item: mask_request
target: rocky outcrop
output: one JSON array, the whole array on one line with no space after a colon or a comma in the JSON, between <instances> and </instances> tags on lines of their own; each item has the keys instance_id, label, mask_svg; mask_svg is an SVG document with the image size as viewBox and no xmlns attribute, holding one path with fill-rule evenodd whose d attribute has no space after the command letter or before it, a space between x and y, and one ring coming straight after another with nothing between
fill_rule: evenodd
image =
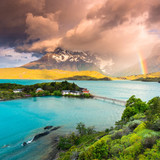
<instances>
[{"instance_id":1,"label":"rocky outcrop","mask_svg":"<svg viewBox=\"0 0 160 160\"><path fill-rule=\"evenodd\" d=\"M57 130L58 129L62 127L58 126L53 128L53 126L47 126L43 128L45 129L43 130L47 130L47 131L40 133L34 136L33 140L31 142L38 140L40 138L45 136L49 134L53 131ZM23 142L22 146L26 146L28 143L27 142ZM52 129L51 130L51 128L52 128Z\"/></svg>"}]
</instances>

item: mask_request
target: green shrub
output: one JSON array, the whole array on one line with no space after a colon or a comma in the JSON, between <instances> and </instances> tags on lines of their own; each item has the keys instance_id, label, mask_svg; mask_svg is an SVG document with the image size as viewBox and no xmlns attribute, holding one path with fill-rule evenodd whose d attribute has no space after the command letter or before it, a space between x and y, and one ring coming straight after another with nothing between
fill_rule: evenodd
<instances>
[{"instance_id":1,"label":"green shrub","mask_svg":"<svg viewBox=\"0 0 160 160\"><path fill-rule=\"evenodd\" d=\"M134 160L138 154L140 154L143 148L142 144L140 143L142 142L137 142L132 145L126 148L123 153L125 155L131 155L131 156Z\"/></svg>"},{"instance_id":2,"label":"green shrub","mask_svg":"<svg viewBox=\"0 0 160 160\"><path fill-rule=\"evenodd\" d=\"M84 152L80 153L79 159L82 160L88 160L99 159L99 160L103 159L107 159L108 155L108 146L105 141L106 140L100 140L96 142L92 145Z\"/></svg>"},{"instance_id":3,"label":"green shrub","mask_svg":"<svg viewBox=\"0 0 160 160\"><path fill-rule=\"evenodd\" d=\"M96 133L95 128L94 126L91 126L87 128L86 127L84 123L80 122L79 124L78 122L76 129L81 136L84 135L88 134L89 135L95 133Z\"/></svg>"},{"instance_id":4,"label":"green shrub","mask_svg":"<svg viewBox=\"0 0 160 160\"><path fill-rule=\"evenodd\" d=\"M143 122L135 128L134 132L138 132L146 128L146 124L147 123Z\"/></svg>"},{"instance_id":5,"label":"green shrub","mask_svg":"<svg viewBox=\"0 0 160 160\"><path fill-rule=\"evenodd\" d=\"M153 160L151 159L155 160L159 160L160 158L160 143L159 139L155 145L154 145L152 149L146 149L144 153L144 154L147 160L151 160L149 159Z\"/></svg>"},{"instance_id":6,"label":"green shrub","mask_svg":"<svg viewBox=\"0 0 160 160\"><path fill-rule=\"evenodd\" d=\"M135 121L132 121L127 124L131 131L132 131L136 128L137 128L140 123L142 123L142 121L137 120L133 120Z\"/></svg>"},{"instance_id":7,"label":"green shrub","mask_svg":"<svg viewBox=\"0 0 160 160\"><path fill-rule=\"evenodd\" d=\"M86 133L86 128L84 123L80 122L79 124L78 122L76 129L80 135L85 135Z\"/></svg>"},{"instance_id":8,"label":"green shrub","mask_svg":"<svg viewBox=\"0 0 160 160\"><path fill-rule=\"evenodd\" d=\"M123 130L118 130L120 131L116 131L111 137L113 140L118 139L120 139L123 135Z\"/></svg>"},{"instance_id":9,"label":"green shrub","mask_svg":"<svg viewBox=\"0 0 160 160\"><path fill-rule=\"evenodd\" d=\"M124 128L119 130L113 133L115 134L112 135L112 139L120 139L122 136L127 135L130 133L130 129L127 127Z\"/></svg>"},{"instance_id":10,"label":"green shrub","mask_svg":"<svg viewBox=\"0 0 160 160\"><path fill-rule=\"evenodd\" d=\"M58 149L65 150L66 150L72 147L73 144L72 143L70 139L65 137L60 137L59 144L58 145Z\"/></svg>"},{"instance_id":11,"label":"green shrub","mask_svg":"<svg viewBox=\"0 0 160 160\"><path fill-rule=\"evenodd\" d=\"M116 144L114 145L112 146L111 144L110 153L112 156L119 156L122 151L123 151L124 147L124 146L120 144Z\"/></svg>"},{"instance_id":12,"label":"green shrub","mask_svg":"<svg viewBox=\"0 0 160 160\"><path fill-rule=\"evenodd\" d=\"M147 138L143 139L142 144L144 148L152 148L152 146L156 143L157 137L155 136L151 136L149 137L145 137Z\"/></svg>"},{"instance_id":13,"label":"green shrub","mask_svg":"<svg viewBox=\"0 0 160 160\"><path fill-rule=\"evenodd\" d=\"M152 99L148 102L149 107L145 114L146 114L147 122L147 127L154 130L159 131L160 131L160 125L159 127L160 123L160 97L156 97Z\"/></svg>"},{"instance_id":14,"label":"green shrub","mask_svg":"<svg viewBox=\"0 0 160 160\"><path fill-rule=\"evenodd\" d=\"M57 90L53 92L53 95L56 96L62 96L62 94L60 90Z\"/></svg>"},{"instance_id":15,"label":"green shrub","mask_svg":"<svg viewBox=\"0 0 160 160\"><path fill-rule=\"evenodd\" d=\"M124 145L125 148L129 147L131 144L130 145L130 140L131 134L127 135L126 135L121 138L121 144Z\"/></svg>"},{"instance_id":16,"label":"green shrub","mask_svg":"<svg viewBox=\"0 0 160 160\"><path fill-rule=\"evenodd\" d=\"M140 99L139 98L135 98L135 96L131 96L127 102L126 104L126 108L123 113L122 116L122 120L128 121L130 117L131 117L138 113L143 113L147 110L148 106L146 103L147 102L144 102Z\"/></svg>"}]
</instances>

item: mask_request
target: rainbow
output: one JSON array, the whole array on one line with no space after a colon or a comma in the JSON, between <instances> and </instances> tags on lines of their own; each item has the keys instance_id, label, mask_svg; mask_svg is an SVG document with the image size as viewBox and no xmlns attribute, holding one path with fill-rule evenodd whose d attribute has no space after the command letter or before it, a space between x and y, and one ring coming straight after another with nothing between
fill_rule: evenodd
<instances>
[{"instance_id":1,"label":"rainbow","mask_svg":"<svg viewBox=\"0 0 160 160\"><path fill-rule=\"evenodd\" d=\"M140 51L137 53L140 65L141 69L141 73L145 75L146 74L148 73L147 66L145 59L143 57L142 53Z\"/></svg>"}]
</instances>

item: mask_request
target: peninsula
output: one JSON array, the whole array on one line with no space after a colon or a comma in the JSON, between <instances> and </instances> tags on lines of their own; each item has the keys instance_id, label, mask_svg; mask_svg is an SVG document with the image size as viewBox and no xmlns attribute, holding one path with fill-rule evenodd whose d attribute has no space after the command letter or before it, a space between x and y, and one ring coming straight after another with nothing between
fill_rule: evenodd
<instances>
[{"instance_id":1,"label":"peninsula","mask_svg":"<svg viewBox=\"0 0 160 160\"><path fill-rule=\"evenodd\" d=\"M32 97L51 96L64 96L75 97L88 98L92 97L88 90L85 88L81 88L77 85L74 83L70 83L66 81L61 81L63 82L55 82L43 83L39 83L32 85L24 85L8 83L0 83L0 99L1 101L8 100L23 98Z\"/></svg>"}]
</instances>

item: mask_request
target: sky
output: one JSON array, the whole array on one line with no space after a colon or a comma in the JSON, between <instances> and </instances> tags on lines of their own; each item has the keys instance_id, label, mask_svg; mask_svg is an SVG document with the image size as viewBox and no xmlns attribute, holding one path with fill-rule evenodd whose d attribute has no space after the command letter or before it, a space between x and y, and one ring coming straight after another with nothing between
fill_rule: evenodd
<instances>
[{"instance_id":1,"label":"sky","mask_svg":"<svg viewBox=\"0 0 160 160\"><path fill-rule=\"evenodd\" d=\"M138 61L137 53L141 52L143 57L153 56L155 48L160 46L160 0L131 0L133 1L125 0L5 0L0 2L0 68L11 67L16 67L37 59L48 52L53 52L56 47L62 47L70 50L89 51L94 54L103 59L102 65L107 65L110 67L119 67L124 68L134 64Z\"/></svg>"}]
</instances>

